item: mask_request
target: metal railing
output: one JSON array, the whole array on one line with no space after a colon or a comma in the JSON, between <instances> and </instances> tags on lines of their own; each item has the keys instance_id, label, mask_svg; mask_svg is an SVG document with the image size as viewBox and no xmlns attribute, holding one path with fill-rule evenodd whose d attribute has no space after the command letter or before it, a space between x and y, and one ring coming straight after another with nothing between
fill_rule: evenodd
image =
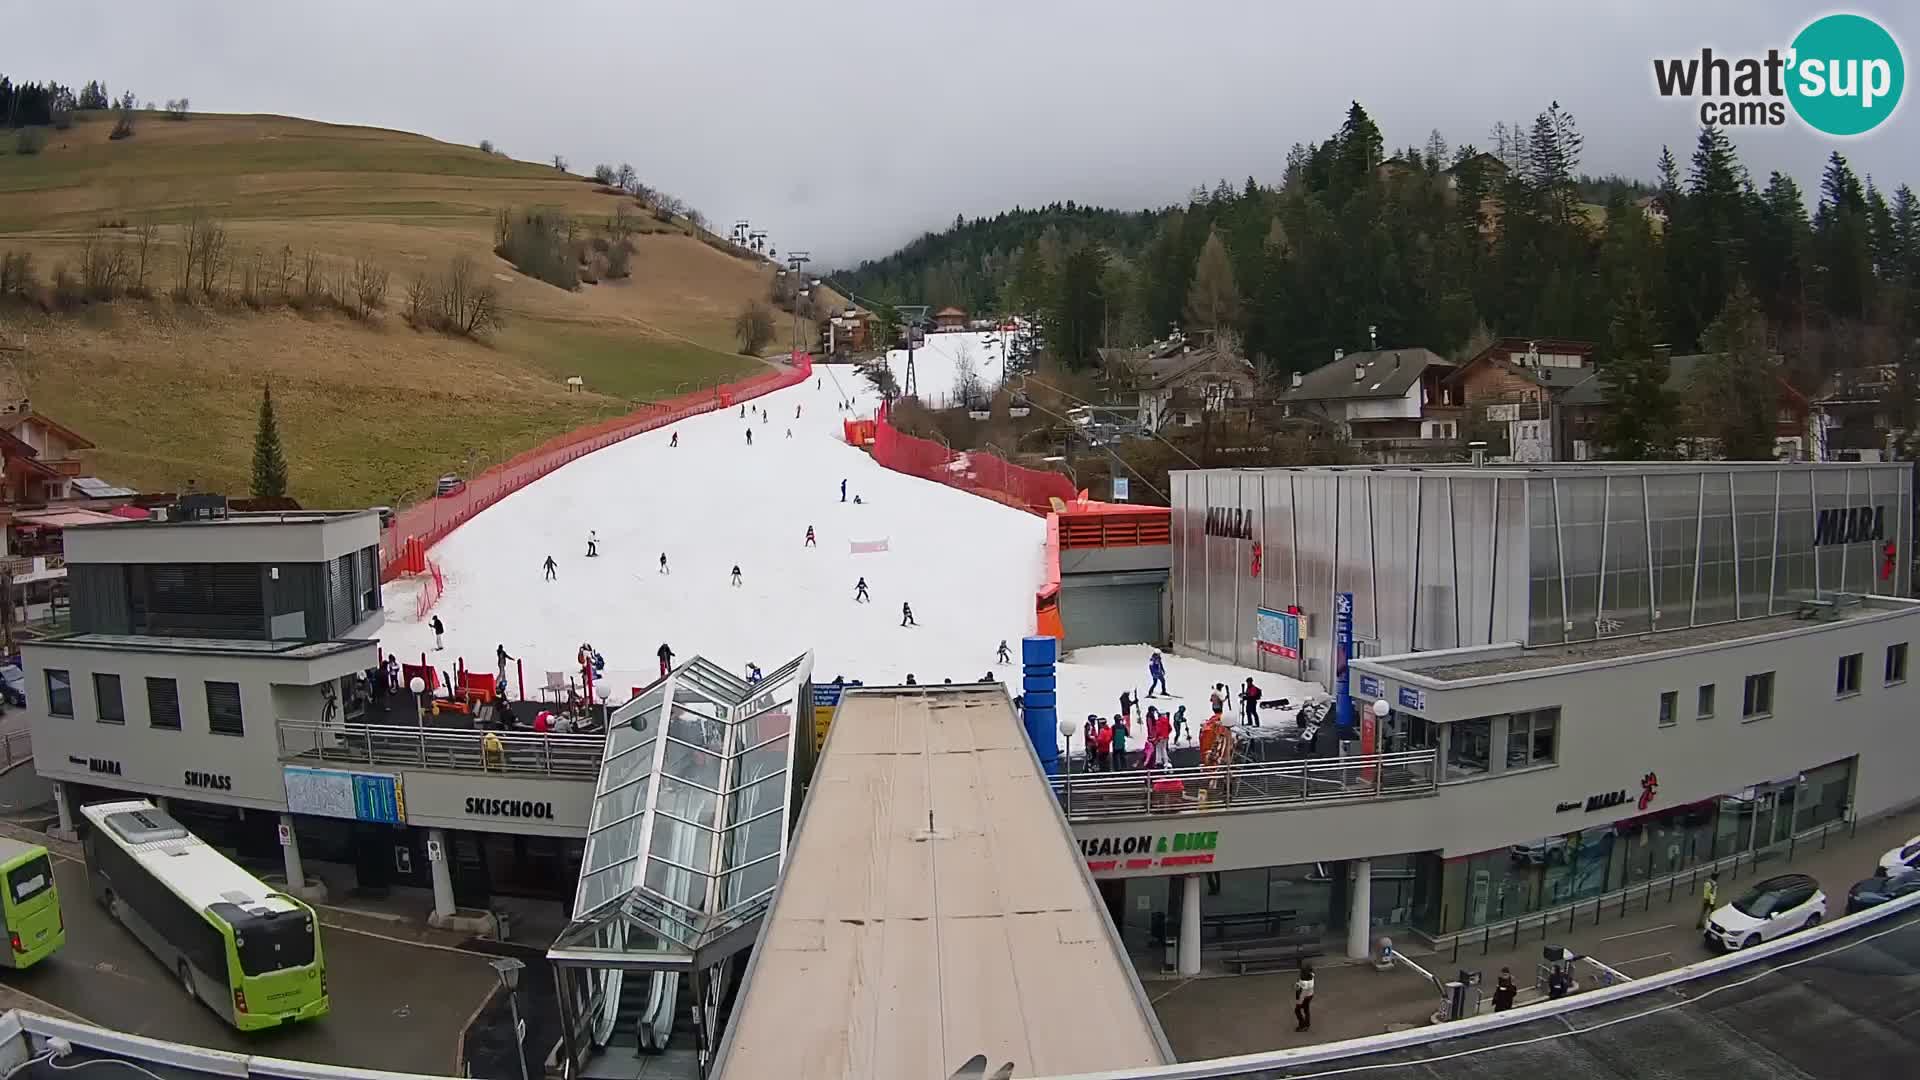
<instances>
[{"instance_id":1,"label":"metal railing","mask_svg":"<svg viewBox=\"0 0 1920 1080\"><path fill-rule=\"evenodd\" d=\"M10 768L16 764L30 761L33 755L30 730L24 728L0 733L0 770Z\"/></svg>"},{"instance_id":2,"label":"metal railing","mask_svg":"<svg viewBox=\"0 0 1920 1080\"><path fill-rule=\"evenodd\" d=\"M1437 751L1422 750L1386 754L1292 761L1265 762L1172 769L1074 773L1050 778L1050 784L1071 820L1083 820L1114 816L1210 812L1225 808L1345 799L1366 799L1431 794L1437 790Z\"/></svg>"},{"instance_id":3,"label":"metal railing","mask_svg":"<svg viewBox=\"0 0 1920 1080\"><path fill-rule=\"evenodd\" d=\"M604 750L603 735L542 734L417 727L319 723L281 719L276 725L280 759L285 762L363 765L462 771L545 775L589 779L598 777Z\"/></svg>"}]
</instances>

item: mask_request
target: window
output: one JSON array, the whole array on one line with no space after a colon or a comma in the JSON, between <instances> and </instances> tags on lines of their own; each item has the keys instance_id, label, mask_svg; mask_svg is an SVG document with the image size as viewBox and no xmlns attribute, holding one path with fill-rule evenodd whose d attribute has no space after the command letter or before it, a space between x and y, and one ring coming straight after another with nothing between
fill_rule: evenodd
<instances>
[{"instance_id":1,"label":"window","mask_svg":"<svg viewBox=\"0 0 1920 1080\"><path fill-rule=\"evenodd\" d=\"M51 716L72 718L73 712L72 691L70 674L67 670L55 669L46 669L45 678L48 695L48 711Z\"/></svg>"},{"instance_id":2,"label":"window","mask_svg":"<svg viewBox=\"0 0 1920 1080\"><path fill-rule=\"evenodd\" d=\"M1747 676L1745 680L1743 702L1743 719L1753 719L1769 715L1771 711L1774 672L1767 672Z\"/></svg>"},{"instance_id":3,"label":"window","mask_svg":"<svg viewBox=\"0 0 1920 1080\"><path fill-rule=\"evenodd\" d=\"M1659 694L1658 723L1659 727L1671 727L1677 722L1677 691L1667 691Z\"/></svg>"},{"instance_id":4,"label":"window","mask_svg":"<svg viewBox=\"0 0 1920 1080\"><path fill-rule=\"evenodd\" d=\"M146 677L146 687L150 726L157 729L181 730L181 721L177 684L172 678Z\"/></svg>"},{"instance_id":5,"label":"window","mask_svg":"<svg viewBox=\"0 0 1920 1080\"><path fill-rule=\"evenodd\" d=\"M207 703L209 730L213 733L239 736L244 735L244 729L239 688L236 683L207 681L205 685Z\"/></svg>"},{"instance_id":6,"label":"window","mask_svg":"<svg viewBox=\"0 0 1920 1080\"><path fill-rule=\"evenodd\" d=\"M1447 770L1449 778L1481 774L1488 771L1491 739L1491 719L1485 717L1449 724Z\"/></svg>"},{"instance_id":7,"label":"window","mask_svg":"<svg viewBox=\"0 0 1920 1080\"><path fill-rule=\"evenodd\" d=\"M1902 642L1888 646L1885 653L1884 682L1889 685L1905 682L1908 647L1907 643Z\"/></svg>"},{"instance_id":8,"label":"window","mask_svg":"<svg viewBox=\"0 0 1920 1080\"><path fill-rule=\"evenodd\" d=\"M1713 716L1715 701L1715 684L1703 684L1698 689L1697 719L1709 719Z\"/></svg>"},{"instance_id":9,"label":"window","mask_svg":"<svg viewBox=\"0 0 1920 1080\"><path fill-rule=\"evenodd\" d=\"M1510 714L1508 723L1506 768L1515 769L1554 763L1559 713L1557 707Z\"/></svg>"},{"instance_id":10,"label":"window","mask_svg":"<svg viewBox=\"0 0 1920 1080\"><path fill-rule=\"evenodd\" d=\"M98 719L101 723L124 724L125 716L121 692L120 677L116 674L94 673L93 679Z\"/></svg>"},{"instance_id":11,"label":"window","mask_svg":"<svg viewBox=\"0 0 1920 1080\"><path fill-rule=\"evenodd\" d=\"M1860 692L1863 653L1846 654L1839 658L1836 677L1836 696L1847 696Z\"/></svg>"}]
</instances>

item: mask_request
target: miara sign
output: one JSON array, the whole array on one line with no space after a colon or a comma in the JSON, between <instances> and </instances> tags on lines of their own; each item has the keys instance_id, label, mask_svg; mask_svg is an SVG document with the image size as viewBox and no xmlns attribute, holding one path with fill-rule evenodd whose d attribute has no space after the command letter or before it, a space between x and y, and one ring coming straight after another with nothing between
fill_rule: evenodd
<instances>
[{"instance_id":1,"label":"miara sign","mask_svg":"<svg viewBox=\"0 0 1920 1080\"><path fill-rule=\"evenodd\" d=\"M1816 517L1813 544L1817 546L1838 545L1885 540L1884 506L1859 506L1818 510Z\"/></svg>"},{"instance_id":2,"label":"miara sign","mask_svg":"<svg viewBox=\"0 0 1920 1080\"><path fill-rule=\"evenodd\" d=\"M1206 535L1234 539L1252 539L1254 515L1250 510L1236 508L1207 508L1204 531Z\"/></svg>"}]
</instances>

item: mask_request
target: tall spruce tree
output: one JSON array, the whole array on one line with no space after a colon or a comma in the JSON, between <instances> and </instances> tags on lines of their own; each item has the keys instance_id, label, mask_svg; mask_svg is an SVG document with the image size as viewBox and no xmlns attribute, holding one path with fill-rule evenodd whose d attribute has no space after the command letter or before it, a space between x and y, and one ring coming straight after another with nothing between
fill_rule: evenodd
<instances>
[{"instance_id":1,"label":"tall spruce tree","mask_svg":"<svg viewBox=\"0 0 1920 1080\"><path fill-rule=\"evenodd\" d=\"M1768 349L1766 322L1755 300L1743 282L1736 282L1719 314L1701 336L1706 353L1693 372L1688 392L1696 433L1716 441L1721 457L1730 460L1772 460L1775 456L1774 432L1780 392L1779 376Z\"/></svg>"},{"instance_id":2,"label":"tall spruce tree","mask_svg":"<svg viewBox=\"0 0 1920 1080\"><path fill-rule=\"evenodd\" d=\"M263 396L255 439L250 490L254 498L279 498L287 495L287 465L281 443L274 411L270 386L263 387Z\"/></svg>"},{"instance_id":3,"label":"tall spruce tree","mask_svg":"<svg viewBox=\"0 0 1920 1080\"><path fill-rule=\"evenodd\" d=\"M1233 267L1218 230L1214 230L1209 235L1196 262L1186 310L1193 325L1215 331L1232 328L1238 323L1240 312L1240 294L1236 285Z\"/></svg>"},{"instance_id":4,"label":"tall spruce tree","mask_svg":"<svg viewBox=\"0 0 1920 1080\"><path fill-rule=\"evenodd\" d=\"M1655 314L1637 285L1629 285L1614 305L1610 328L1609 356L1599 375L1603 380L1607 410L1602 420L1601 439L1608 457L1618 460L1657 460L1672 457L1677 440L1678 398L1667 386L1671 367L1664 352L1656 353Z\"/></svg>"}]
</instances>

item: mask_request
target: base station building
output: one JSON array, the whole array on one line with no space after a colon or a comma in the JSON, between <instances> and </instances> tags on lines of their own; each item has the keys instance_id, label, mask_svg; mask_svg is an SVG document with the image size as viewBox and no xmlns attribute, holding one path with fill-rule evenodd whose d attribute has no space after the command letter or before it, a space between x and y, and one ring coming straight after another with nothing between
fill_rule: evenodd
<instances>
[{"instance_id":1,"label":"base station building","mask_svg":"<svg viewBox=\"0 0 1920 1080\"><path fill-rule=\"evenodd\" d=\"M1467 467L1364 467L1189 471L1173 474L1172 634L1177 651L1339 688L1342 624L1350 625L1352 722L1342 753L1429 752L1435 781L1424 789L1279 808L1245 807L1194 815L1211 835L1204 909L1209 927L1264 913L1304 925L1406 927L1435 938L1619 889L1749 850L1764 849L1833 822L1882 814L1920 798L1918 695L1910 668L1920 609L1910 598L1914 510L1911 467L1893 464L1700 463ZM1133 930L1179 900L1150 866L1100 861L1096 877L1133 879L1117 908ZM1164 817L1094 821L1075 815L1082 846L1096 852L1169 824Z\"/></svg>"}]
</instances>

